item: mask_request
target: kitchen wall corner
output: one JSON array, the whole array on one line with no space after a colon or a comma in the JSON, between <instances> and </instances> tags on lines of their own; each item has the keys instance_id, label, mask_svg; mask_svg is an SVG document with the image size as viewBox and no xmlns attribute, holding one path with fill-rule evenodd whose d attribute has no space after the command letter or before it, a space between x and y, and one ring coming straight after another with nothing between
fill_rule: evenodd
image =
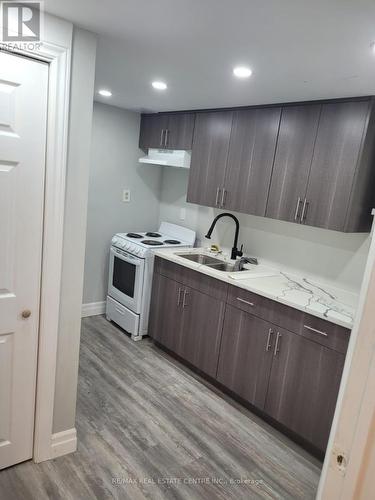
<instances>
[{"instance_id":1,"label":"kitchen wall corner","mask_svg":"<svg viewBox=\"0 0 375 500\"><path fill-rule=\"evenodd\" d=\"M141 164L137 161L145 153L138 149L140 114L105 104L94 102L89 188L87 230L83 305L105 301L107 291L108 275L108 258L111 239L116 232L156 230L159 222L159 203L162 167ZM130 189L130 202L126 203L122 201L122 189Z\"/></svg>"}]
</instances>

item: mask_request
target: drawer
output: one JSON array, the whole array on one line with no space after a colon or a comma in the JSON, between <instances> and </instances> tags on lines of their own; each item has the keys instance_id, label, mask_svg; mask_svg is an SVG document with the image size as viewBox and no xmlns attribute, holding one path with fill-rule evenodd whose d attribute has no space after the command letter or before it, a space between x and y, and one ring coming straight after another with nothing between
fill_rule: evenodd
<instances>
[{"instance_id":1,"label":"drawer","mask_svg":"<svg viewBox=\"0 0 375 500\"><path fill-rule=\"evenodd\" d=\"M350 330L340 326L316 317L262 296L246 290L230 285L228 289L228 293L227 302L237 308L252 314L268 321L279 327L284 328L292 332L303 336L313 341L342 353L346 353L350 335Z\"/></svg>"},{"instance_id":2,"label":"drawer","mask_svg":"<svg viewBox=\"0 0 375 500\"><path fill-rule=\"evenodd\" d=\"M344 354L346 354L350 336L350 330L340 326L308 314L306 313L302 313L302 320L299 333L304 337L324 345Z\"/></svg>"},{"instance_id":3,"label":"drawer","mask_svg":"<svg viewBox=\"0 0 375 500\"><path fill-rule=\"evenodd\" d=\"M156 256L155 259L154 272L174 280L182 284L197 290L210 296L225 301L226 301L228 285L224 282L206 275L201 272L197 271Z\"/></svg>"},{"instance_id":4,"label":"drawer","mask_svg":"<svg viewBox=\"0 0 375 500\"><path fill-rule=\"evenodd\" d=\"M131 311L121 304L116 301L111 297L107 296L106 307L106 314L107 318L123 328L126 331L132 335L137 336L139 335L139 315L138 315Z\"/></svg>"},{"instance_id":5,"label":"drawer","mask_svg":"<svg viewBox=\"0 0 375 500\"><path fill-rule=\"evenodd\" d=\"M262 296L235 286L229 285L228 291L227 302L237 308L266 320L270 321L274 314L273 310L275 302Z\"/></svg>"},{"instance_id":6,"label":"drawer","mask_svg":"<svg viewBox=\"0 0 375 500\"><path fill-rule=\"evenodd\" d=\"M267 298L252 292L230 285L228 291L227 302L237 308L250 313L261 318L271 322L281 327L286 328L294 332L299 331L302 312L300 311Z\"/></svg>"},{"instance_id":7,"label":"drawer","mask_svg":"<svg viewBox=\"0 0 375 500\"><path fill-rule=\"evenodd\" d=\"M158 274L160 274L176 281L178 280L180 274L179 270L180 266L178 266L172 262L161 258L157 256L155 256L154 267L154 272Z\"/></svg>"}]
</instances>

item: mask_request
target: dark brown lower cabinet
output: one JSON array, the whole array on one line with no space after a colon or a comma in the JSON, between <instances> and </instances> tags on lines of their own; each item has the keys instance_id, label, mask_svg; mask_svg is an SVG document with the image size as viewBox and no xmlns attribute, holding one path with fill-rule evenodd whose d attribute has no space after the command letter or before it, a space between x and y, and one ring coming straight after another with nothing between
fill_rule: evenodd
<instances>
[{"instance_id":1,"label":"dark brown lower cabinet","mask_svg":"<svg viewBox=\"0 0 375 500\"><path fill-rule=\"evenodd\" d=\"M192 270L156 257L150 316L149 334L156 341L220 383L224 387L267 415L300 438L320 455L325 452L334 413L350 331L252 293L226 284ZM290 315L286 309L291 309Z\"/></svg>"},{"instance_id":2,"label":"dark brown lower cabinet","mask_svg":"<svg viewBox=\"0 0 375 500\"><path fill-rule=\"evenodd\" d=\"M153 283L152 301L150 313L149 326L149 334L153 339L172 351L177 352L179 347L182 323L182 318L179 300L181 296L181 284L174 281L159 274L154 274Z\"/></svg>"},{"instance_id":3,"label":"dark brown lower cabinet","mask_svg":"<svg viewBox=\"0 0 375 500\"><path fill-rule=\"evenodd\" d=\"M315 446L319 450L325 451L330 431L338 393L345 358L343 354L285 330L278 329L275 341L273 361L265 407L265 412L273 418Z\"/></svg>"},{"instance_id":4,"label":"dark brown lower cabinet","mask_svg":"<svg viewBox=\"0 0 375 500\"><path fill-rule=\"evenodd\" d=\"M185 287L184 294L182 335L181 333L179 355L204 372L212 377L216 376L217 365L219 356L220 342L225 310L225 303L219 300L193 289Z\"/></svg>"},{"instance_id":5,"label":"dark brown lower cabinet","mask_svg":"<svg viewBox=\"0 0 375 500\"><path fill-rule=\"evenodd\" d=\"M275 334L271 324L252 315L227 305L224 324L217 376L219 382L242 398L260 409L264 408L273 356L272 343Z\"/></svg>"},{"instance_id":6,"label":"dark brown lower cabinet","mask_svg":"<svg viewBox=\"0 0 375 500\"><path fill-rule=\"evenodd\" d=\"M149 335L155 340L187 361L203 372L212 377L216 377L221 335L224 317L225 302L200 292L159 274L155 274L154 277L150 317Z\"/></svg>"}]
</instances>

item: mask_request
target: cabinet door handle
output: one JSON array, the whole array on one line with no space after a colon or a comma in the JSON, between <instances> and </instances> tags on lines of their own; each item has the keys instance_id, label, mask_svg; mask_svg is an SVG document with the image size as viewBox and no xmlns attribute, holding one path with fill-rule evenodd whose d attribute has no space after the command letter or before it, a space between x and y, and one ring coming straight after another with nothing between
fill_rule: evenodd
<instances>
[{"instance_id":1,"label":"cabinet door handle","mask_svg":"<svg viewBox=\"0 0 375 500\"><path fill-rule=\"evenodd\" d=\"M164 145L166 148L168 143L169 137L169 131L170 133L169 129L165 129L164 144Z\"/></svg>"},{"instance_id":2,"label":"cabinet door handle","mask_svg":"<svg viewBox=\"0 0 375 500\"><path fill-rule=\"evenodd\" d=\"M254 303L247 301L246 300L239 297L237 297L237 300L241 302L251 306L252 307L256 306L255 305Z\"/></svg>"},{"instance_id":3,"label":"cabinet door handle","mask_svg":"<svg viewBox=\"0 0 375 500\"><path fill-rule=\"evenodd\" d=\"M181 298L182 288L179 288L178 290L177 305L179 307L181 303Z\"/></svg>"},{"instance_id":4,"label":"cabinet door handle","mask_svg":"<svg viewBox=\"0 0 375 500\"><path fill-rule=\"evenodd\" d=\"M268 332L266 347L266 349L264 350L269 351L271 348L271 337L273 334L274 333L272 329L270 328Z\"/></svg>"},{"instance_id":5,"label":"cabinet door handle","mask_svg":"<svg viewBox=\"0 0 375 500\"><path fill-rule=\"evenodd\" d=\"M217 187L216 196L215 205L217 206L219 205L219 201L220 191L221 191L220 187Z\"/></svg>"},{"instance_id":6,"label":"cabinet door handle","mask_svg":"<svg viewBox=\"0 0 375 500\"><path fill-rule=\"evenodd\" d=\"M189 293L188 290L185 289L184 291L183 300L182 307L185 308L188 304L186 298Z\"/></svg>"},{"instance_id":7,"label":"cabinet door handle","mask_svg":"<svg viewBox=\"0 0 375 500\"><path fill-rule=\"evenodd\" d=\"M277 332L275 345L274 352L274 356L278 356L277 355L280 350L279 345L280 339L282 335L278 332Z\"/></svg>"},{"instance_id":8,"label":"cabinet door handle","mask_svg":"<svg viewBox=\"0 0 375 500\"><path fill-rule=\"evenodd\" d=\"M297 221L298 217L299 210L301 202L302 201L300 197L298 197L294 216L294 221Z\"/></svg>"},{"instance_id":9,"label":"cabinet door handle","mask_svg":"<svg viewBox=\"0 0 375 500\"><path fill-rule=\"evenodd\" d=\"M161 148L163 145L163 140L164 132L165 130L163 129L161 130L160 143Z\"/></svg>"},{"instance_id":10,"label":"cabinet door handle","mask_svg":"<svg viewBox=\"0 0 375 500\"><path fill-rule=\"evenodd\" d=\"M302 210L301 219L300 218L302 224L303 223L306 221L307 211L309 204L309 203L305 197Z\"/></svg>"},{"instance_id":11,"label":"cabinet door handle","mask_svg":"<svg viewBox=\"0 0 375 500\"><path fill-rule=\"evenodd\" d=\"M224 207L226 202L226 194L227 192L225 188L223 188L222 192L221 203L221 207Z\"/></svg>"},{"instance_id":12,"label":"cabinet door handle","mask_svg":"<svg viewBox=\"0 0 375 500\"><path fill-rule=\"evenodd\" d=\"M328 334L325 332L314 328L307 325L304 325L304 328L315 333L322 335L326 337L328 337Z\"/></svg>"}]
</instances>

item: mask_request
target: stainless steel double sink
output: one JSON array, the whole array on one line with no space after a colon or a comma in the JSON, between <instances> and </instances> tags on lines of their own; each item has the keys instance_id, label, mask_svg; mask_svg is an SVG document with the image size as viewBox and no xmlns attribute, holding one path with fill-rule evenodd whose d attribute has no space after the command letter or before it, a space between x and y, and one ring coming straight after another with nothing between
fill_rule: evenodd
<instances>
[{"instance_id":1,"label":"stainless steel double sink","mask_svg":"<svg viewBox=\"0 0 375 500\"><path fill-rule=\"evenodd\" d=\"M240 270L236 268L235 263L233 262L227 262L204 254L194 253L188 253L184 254L178 253L177 255L186 259L209 267L216 270L226 272L239 272Z\"/></svg>"}]
</instances>

